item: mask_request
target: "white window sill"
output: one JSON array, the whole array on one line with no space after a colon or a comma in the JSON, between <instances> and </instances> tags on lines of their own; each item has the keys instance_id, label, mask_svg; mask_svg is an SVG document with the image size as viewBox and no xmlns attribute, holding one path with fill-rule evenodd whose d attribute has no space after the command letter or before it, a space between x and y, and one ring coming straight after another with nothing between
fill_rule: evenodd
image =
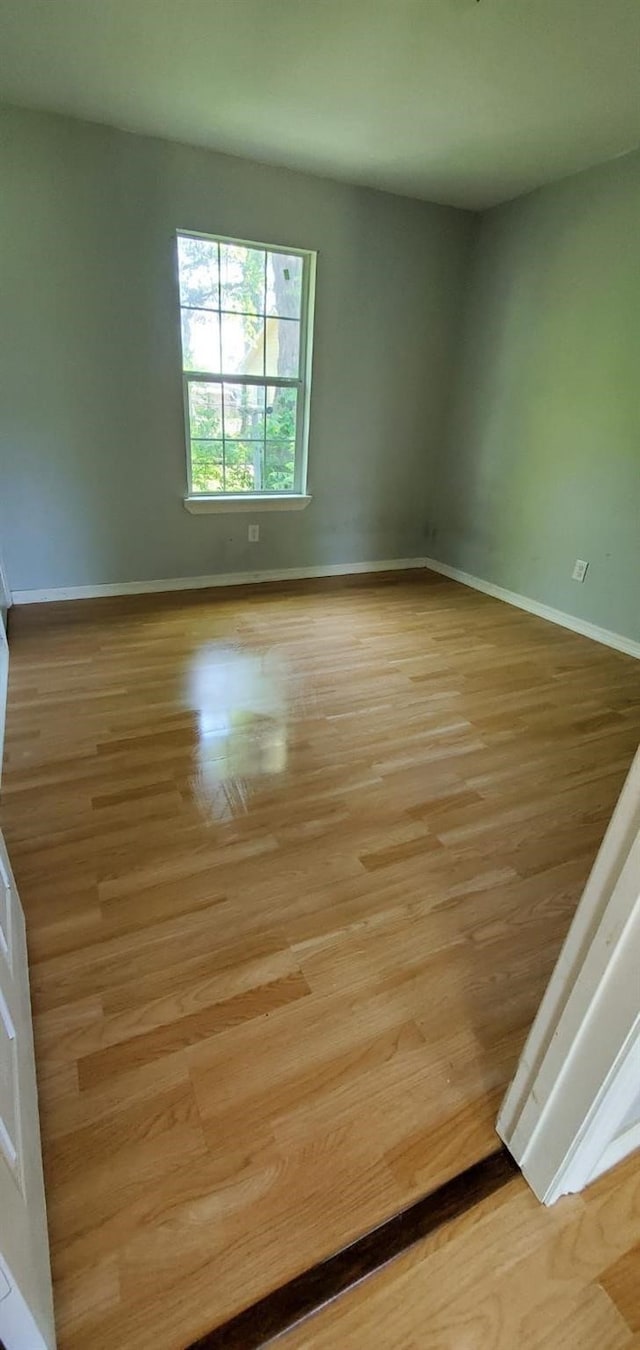
<instances>
[{"instance_id":1,"label":"white window sill","mask_svg":"<svg viewBox=\"0 0 640 1350\"><path fill-rule=\"evenodd\" d=\"M234 512L253 512L277 510L301 510L306 508L313 499L308 495L286 493L288 494L250 494L219 496L207 496L203 494L189 494L184 499L184 508L192 514Z\"/></svg>"}]
</instances>

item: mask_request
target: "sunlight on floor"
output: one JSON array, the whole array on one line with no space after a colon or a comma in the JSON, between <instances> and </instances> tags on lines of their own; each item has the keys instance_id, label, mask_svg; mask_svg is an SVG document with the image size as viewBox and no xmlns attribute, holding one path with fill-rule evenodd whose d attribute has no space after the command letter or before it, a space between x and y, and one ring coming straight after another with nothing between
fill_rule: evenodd
<instances>
[{"instance_id":1,"label":"sunlight on floor","mask_svg":"<svg viewBox=\"0 0 640 1350\"><path fill-rule=\"evenodd\" d=\"M283 774L287 764L287 737L286 714L290 681L286 664L272 651L258 653L213 642L194 653L187 677L187 701L196 713L198 726L197 765L192 786L194 794L205 816L226 819L247 810L252 779Z\"/></svg>"}]
</instances>

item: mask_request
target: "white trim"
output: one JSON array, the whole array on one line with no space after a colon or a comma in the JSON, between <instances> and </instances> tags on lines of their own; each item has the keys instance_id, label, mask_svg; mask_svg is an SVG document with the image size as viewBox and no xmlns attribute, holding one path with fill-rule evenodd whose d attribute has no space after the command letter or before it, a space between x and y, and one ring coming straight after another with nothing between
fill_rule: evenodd
<instances>
[{"instance_id":1,"label":"white trim","mask_svg":"<svg viewBox=\"0 0 640 1350\"><path fill-rule=\"evenodd\" d=\"M14 604L30 604L133 594L144 594L258 584L267 582L421 569L427 566L422 558L387 559L386 560L319 565L300 568L291 568L142 581L70 587L15 591L13 595Z\"/></svg>"},{"instance_id":2,"label":"white trim","mask_svg":"<svg viewBox=\"0 0 640 1350\"><path fill-rule=\"evenodd\" d=\"M640 659L640 642L598 626L588 621L556 609L534 599L507 589L432 558L425 558L424 562L426 567L470 587L608 646Z\"/></svg>"},{"instance_id":3,"label":"white trim","mask_svg":"<svg viewBox=\"0 0 640 1350\"><path fill-rule=\"evenodd\" d=\"M549 1205L565 1194L580 1191L589 1181L617 1133L637 1090L640 1043L640 1023L634 1003L637 986L637 953L640 934L640 903L628 893L637 895L637 871L640 855L637 846L612 898L612 909L633 907L627 924L620 914L607 915L587 957L514 1131L505 1130L503 1112L498 1116L497 1129L538 1198ZM615 932L622 919L622 931Z\"/></svg>"},{"instance_id":4,"label":"white trim","mask_svg":"<svg viewBox=\"0 0 640 1350\"><path fill-rule=\"evenodd\" d=\"M635 758L548 987L498 1117L497 1129L538 1198L551 1205L560 1195L581 1190L595 1173L607 1167L606 1155L621 1130L636 1095L640 1060L640 1016L637 1005L637 955L640 939L640 750Z\"/></svg>"},{"instance_id":5,"label":"white trim","mask_svg":"<svg viewBox=\"0 0 640 1350\"><path fill-rule=\"evenodd\" d=\"M632 1153L640 1149L640 1120L614 1139L608 1146L590 1177L590 1181L594 1180L599 1176L608 1171L620 1161L627 1157Z\"/></svg>"},{"instance_id":6,"label":"white trim","mask_svg":"<svg viewBox=\"0 0 640 1350\"><path fill-rule=\"evenodd\" d=\"M285 255L295 255L304 258L312 253L316 256L318 250L311 250L297 246L292 246L240 238L233 236L226 236L199 231L188 228L178 227L176 231L176 237L183 236L215 242L240 246L252 249L283 253Z\"/></svg>"},{"instance_id":7,"label":"white trim","mask_svg":"<svg viewBox=\"0 0 640 1350\"><path fill-rule=\"evenodd\" d=\"M0 1253L0 1335L7 1350L55 1350L54 1343L49 1337L45 1339L6 1262Z\"/></svg>"},{"instance_id":8,"label":"white trim","mask_svg":"<svg viewBox=\"0 0 640 1350\"><path fill-rule=\"evenodd\" d=\"M517 1070L500 1111L502 1126L507 1133L513 1133L532 1090L543 1061L549 1050L559 1023L608 906L636 836L640 836L640 750L634 758L607 828L577 909L523 1050Z\"/></svg>"},{"instance_id":9,"label":"white trim","mask_svg":"<svg viewBox=\"0 0 640 1350\"><path fill-rule=\"evenodd\" d=\"M277 510L301 510L306 508L312 500L311 496L299 494L274 494L267 495L228 495L208 496L201 494L190 494L184 497L184 508L192 514L235 512L257 512Z\"/></svg>"},{"instance_id":10,"label":"white trim","mask_svg":"<svg viewBox=\"0 0 640 1350\"><path fill-rule=\"evenodd\" d=\"M627 1132L622 1130L622 1125L636 1097L640 1071L640 1013L636 1019L597 1093L585 1119L562 1165L552 1195L553 1199L562 1194L577 1192L612 1164L606 1160L613 1145L618 1145L617 1160L625 1156L619 1147Z\"/></svg>"},{"instance_id":11,"label":"white trim","mask_svg":"<svg viewBox=\"0 0 640 1350\"><path fill-rule=\"evenodd\" d=\"M4 606L9 609L13 602L12 596L2 558L0 554L0 609Z\"/></svg>"}]
</instances>

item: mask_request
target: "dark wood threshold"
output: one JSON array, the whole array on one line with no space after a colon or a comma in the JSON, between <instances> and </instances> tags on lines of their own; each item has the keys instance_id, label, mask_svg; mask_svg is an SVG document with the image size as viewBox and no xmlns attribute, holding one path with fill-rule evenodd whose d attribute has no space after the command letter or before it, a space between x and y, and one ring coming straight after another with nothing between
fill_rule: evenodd
<instances>
[{"instance_id":1,"label":"dark wood threshold","mask_svg":"<svg viewBox=\"0 0 640 1350\"><path fill-rule=\"evenodd\" d=\"M396 1257L446 1223L458 1217L513 1179L520 1170L505 1148L500 1149L466 1170L341 1250L283 1285L190 1345L186 1350L255 1350L286 1331L392 1261Z\"/></svg>"}]
</instances>

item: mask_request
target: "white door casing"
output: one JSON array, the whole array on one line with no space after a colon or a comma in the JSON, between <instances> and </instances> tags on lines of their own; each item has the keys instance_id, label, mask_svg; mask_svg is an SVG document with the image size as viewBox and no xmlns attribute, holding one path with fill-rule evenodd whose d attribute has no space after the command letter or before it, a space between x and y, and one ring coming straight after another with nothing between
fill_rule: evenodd
<instances>
[{"instance_id":1,"label":"white door casing","mask_svg":"<svg viewBox=\"0 0 640 1350\"><path fill-rule=\"evenodd\" d=\"M0 554L0 608L8 609L12 602L11 593L2 557Z\"/></svg>"},{"instance_id":2,"label":"white door casing","mask_svg":"<svg viewBox=\"0 0 640 1350\"><path fill-rule=\"evenodd\" d=\"M40 1138L24 918L2 834L0 832L0 1337L7 1350L54 1350L55 1338Z\"/></svg>"},{"instance_id":3,"label":"white door casing","mask_svg":"<svg viewBox=\"0 0 640 1350\"><path fill-rule=\"evenodd\" d=\"M7 1350L55 1350L55 1336L43 1178L24 917L2 833L0 831L0 1339ZM2 765L9 654L4 622L0 621L0 774ZM9 595L3 591L0 600L10 601ZM5 584L0 574L0 588Z\"/></svg>"},{"instance_id":4,"label":"white door casing","mask_svg":"<svg viewBox=\"0 0 640 1350\"><path fill-rule=\"evenodd\" d=\"M538 1197L550 1205L562 1194L580 1190L595 1176L619 1160L640 1143L640 1112L637 1108L640 1075L640 750L633 762L554 971L498 1117L497 1129Z\"/></svg>"},{"instance_id":5,"label":"white door casing","mask_svg":"<svg viewBox=\"0 0 640 1350\"><path fill-rule=\"evenodd\" d=\"M12 598L1 554L0 555L0 618L5 622L7 612L12 603Z\"/></svg>"}]
</instances>

